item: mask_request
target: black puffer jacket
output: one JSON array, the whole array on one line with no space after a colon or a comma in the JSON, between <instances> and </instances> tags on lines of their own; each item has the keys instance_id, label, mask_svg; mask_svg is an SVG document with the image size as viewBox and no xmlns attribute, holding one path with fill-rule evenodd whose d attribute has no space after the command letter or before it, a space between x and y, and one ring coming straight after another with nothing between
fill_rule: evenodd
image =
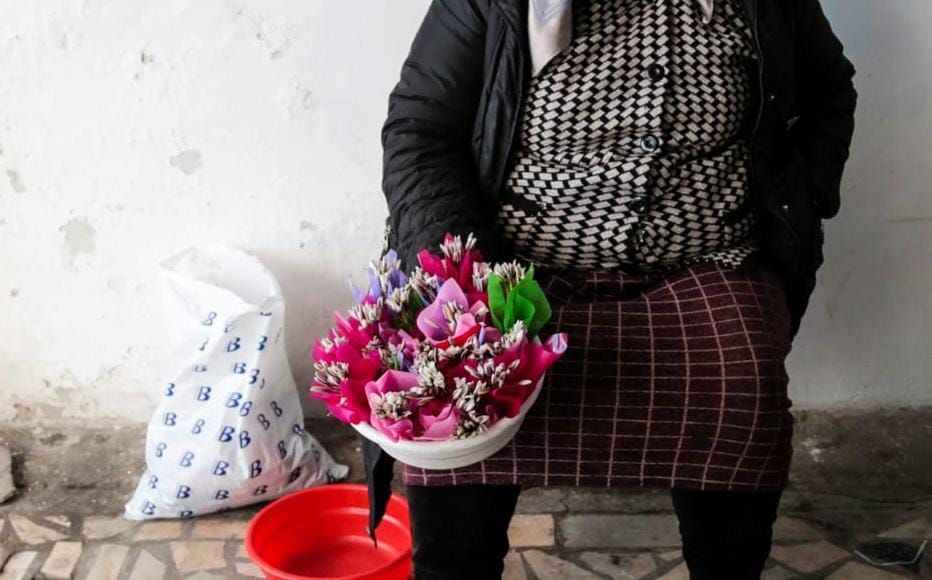
<instances>
[{"instance_id":1,"label":"black puffer jacket","mask_svg":"<svg viewBox=\"0 0 932 580\"><path fill-rule=\"evenodd\" d=\"M509 258L509 251L493 225L517 134L522 102L531 76L526 23L528 0L434 0L405 61L400 80L390 96L388 117L383 129L384 161L384 190L389 209L387 245L398 250L407 269L416 265L416 252L425 248L435 249L446 232L478 234L482 251L492 260ZM822 262L823 220L835 216L840 206L839 188L853 130L856 93L852 83L854 71L816 0L743 0L758 50L759 80L755 97L757 116L751 137L751 194L747 210L756 205L763 209L758 231L760 244L782 274L792 315L792 331L795 336ZM393 459L367 439L363 443L374 526L380 519L389 495Z\"/></svg>"},{"instance_id":2,"label":"black puffer jacket","mask_svg":"<svg viewBox=\"0 0 932 580\"><path fill-rule=\"evenodd\" d=\"M382 134L384 149L384 191L390 211L388 245L398 250L406 268L414 267L416 251L426 248L436 249L445 232L476 233L488 258L505 259L511 254L493 225L516 138L523 98L530 78L530 61L527 37L527 0L434 0L417 34L389 102L389 110ZM758 49L759 79L755 100L758 116L751 138L751 202L763 209L758 235L763 248L783 275L793 319L794 336L815 284L815 273L822 264L823 220L837 214L840 203L839 187L853 131L856 94L852 81L854 70L816 0L744 0L748 21L754 31Z\"/></svg>"}]
</instances>

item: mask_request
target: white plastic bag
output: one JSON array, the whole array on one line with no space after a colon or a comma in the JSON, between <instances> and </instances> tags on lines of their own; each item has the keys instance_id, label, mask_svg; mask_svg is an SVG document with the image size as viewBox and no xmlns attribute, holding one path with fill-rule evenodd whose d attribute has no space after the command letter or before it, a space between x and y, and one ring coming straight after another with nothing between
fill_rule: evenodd
<instances>
[{"instance_id":1,"label":"white plastic bag","mask_svg":"<svg viewBox=\"0 0 932 580\"><path fill-rule=\"evenodd\" d=\"M228 246L214 245L190 248L161 262L166 318L171 328L177 370L163 389L163 397L148 426L146 446L147 468L124 512L128 519L188 517L265 501L305 488L341 480L347 476L348 467L334 462L328 453L303 427L303 415L286 355L283 331L285 307L280 288L273 274L255 257Z\"/></svg>"}]
</instances>

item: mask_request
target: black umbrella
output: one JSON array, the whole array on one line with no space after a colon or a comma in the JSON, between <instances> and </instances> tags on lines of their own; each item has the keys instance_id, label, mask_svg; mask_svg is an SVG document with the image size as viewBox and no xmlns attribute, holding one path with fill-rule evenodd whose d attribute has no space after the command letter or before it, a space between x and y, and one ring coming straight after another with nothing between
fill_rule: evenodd
<instances>
[{"instance_id":1,"label":"black umbrella","mask_svg":"<svg viewBox=\"0 0 932 580\"><path fill-rule=\"evenodd\" d=\"M363 437L363 454L366 473L369 505L369 534L377 549L376 529L383 518L392 492L391 487L395 459L387 453L377 444Z\"/></svg>"}]
</instances>

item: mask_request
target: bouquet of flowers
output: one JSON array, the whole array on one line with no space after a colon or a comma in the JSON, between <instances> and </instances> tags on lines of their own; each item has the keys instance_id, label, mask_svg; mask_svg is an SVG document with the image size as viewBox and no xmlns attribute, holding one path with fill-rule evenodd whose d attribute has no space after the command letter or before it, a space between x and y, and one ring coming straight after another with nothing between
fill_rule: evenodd
<instances>
[{"instance_id":1,"label":"bouquet of flowers","mask_svg":"<svg viewBox=\"0 0 932 580\"><path fill-rule=\"evenodd\" d=\"M465 240L448 234L440 246L441 256L425 250L418 254L419 265L408 275L401 271L396 252L389 251L368 270L368 288L362 291L351 284L357 302L346 317L336 314L336 326L314 344L315 373L311 397L324 401L333 416L356 427L365 437L377 432L381 442L438 442L480 438L501 423L523 416L540 387L544 373L567 350L566 335L559 332L542 342L537 336L552 314L549 302L534 277L534 269L515 262L491 264L484 261L472 234Z\"/></svg>"}]
</instances>

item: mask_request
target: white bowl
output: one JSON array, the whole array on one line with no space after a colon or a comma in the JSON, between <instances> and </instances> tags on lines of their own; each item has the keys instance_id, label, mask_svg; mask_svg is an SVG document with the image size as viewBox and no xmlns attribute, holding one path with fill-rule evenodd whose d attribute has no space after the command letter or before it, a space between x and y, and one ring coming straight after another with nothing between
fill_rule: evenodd
<instances>
[{"instance_id":1,"label":"white bowl","mask_svg":"<svg viewBox=\"0 0 932 580\"><path fill-rule=\"evenodd\" d=\"M535 402L541 390L544 378L540 378L533 391L525 401L518 415L512 418L502 418L495 423L483 434L466 439L441 441L420 441L404 440L394 441L367 423L361 423L352 425L362 436L378 444L386 453L405 464L426 469L453 469L470 465L483 460L497 453L512 440L522 423L526 414Z\"/></svg>"}]
</instances>

